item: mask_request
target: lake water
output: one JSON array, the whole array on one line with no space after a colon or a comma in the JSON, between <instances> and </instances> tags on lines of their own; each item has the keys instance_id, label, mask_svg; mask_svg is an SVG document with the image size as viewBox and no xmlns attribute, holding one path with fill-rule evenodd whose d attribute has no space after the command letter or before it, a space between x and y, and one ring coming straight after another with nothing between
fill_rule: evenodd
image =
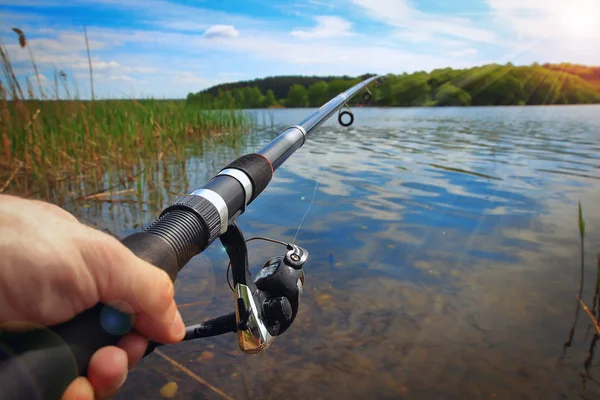
<instances>
[{"instance_id":1,"label":"lake water","mask_svg":"<svg viewBox=\"0 0 600 400\"><path fill-rule=\"evenodd\" d=\"M277 173L270 185L239 220L246 236L261 235L294 242L310 250L311 257L305 267L306 285L298 320L261 355L243 355L233 334L162 348L162 352L232 398L290 399L369 398L517 399L594 398L600 397L600 362L593 356L594 330L589 317L581 310L571 346L563 351L576 311L580 256L577 204L581 200L586 227L584 300L591 309L596 277L596 254L600 249L600 107L355 109L355 125L341 129L332 117ZM184 319L190 324L232 311L235 303L225 280L226 256L217 240L206 252L194 258L180 275L175 288ZM214 144L201 157L191 156L179 173L185 178L178 191L185 193L199 187L235 157L257 150L283 129L309 116L310 109L255 111L265 126L254 130L234 146ZM180 385L176 398L222 399L221 395L172 365L158 354L152 354L135 369L117 398L158 398L161 386L172 380ZM122 237L138 229L139 218L150 222L175 195L139 210L136 205L113 203L77 211L88 219L103 218L105 228ZM250 260L255 267L280 250L275 244L250 245Z\"/></svg>"}]
</instances>

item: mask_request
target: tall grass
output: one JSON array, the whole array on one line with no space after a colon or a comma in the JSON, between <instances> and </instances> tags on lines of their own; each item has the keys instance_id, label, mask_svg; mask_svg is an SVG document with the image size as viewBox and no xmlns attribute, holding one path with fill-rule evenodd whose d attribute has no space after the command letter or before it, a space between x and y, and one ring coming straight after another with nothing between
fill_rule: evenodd
<instances>
[{"instance_id":1,"label":"tall grass","mask_svg":"<svg viewBox=\"0 0 600 400\"><path fill-rule=\"evenodd\" d=\"M84 178L96 183L105 176L107 171L121 170L123 176L130 177L150 161L185 157L185 149L199 146L206 138L240 132L252 122L240 110L206 110L193 105L186 105L184 101L134 100L99 100L85 101L72 98L67 75L64 71L55 72L54 83L54 96L47 95L40 81L33 52L28 49L36 75L40 99L34 98L31 80L27 79L29 99L25 98L20 84L16 77L6 48L0 42L0 54L5 80L0 82L0 191L29 195L54 189L61 182ZM15 28L20 46L24 49L28 45L24 32ZM66 98L59 98L59 76ZM76 197L86 193L72 193Z\"/></svg>"}]
</instances>

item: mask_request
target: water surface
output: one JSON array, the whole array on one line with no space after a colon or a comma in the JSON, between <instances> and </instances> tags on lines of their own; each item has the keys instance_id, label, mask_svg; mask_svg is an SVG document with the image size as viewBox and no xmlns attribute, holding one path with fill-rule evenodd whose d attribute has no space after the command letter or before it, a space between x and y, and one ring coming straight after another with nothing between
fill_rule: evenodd
<instances>
[{"instance_id":1,"label":"water surface","mask_svg":"<svg viewBox=\"0 0 600 400\"><path fill-rule=\"evenodd\" d=\"M581 201L586 222L586 285L583 297L591 308L600 240L600 107L576 107L552 107L385 109L355 109L355 126L342 130L332 117L277 173L270 185L239 220L247 236L258 234L293 241L309 250L312 255L305 268L307 284L297 323L262 354L251 356L240 353L234 334L163 348L163 352L233 399L325 398L506 399L599 398L600 363L589 355L595 332L586 313L580 313L572 346L562 351L574 317L579 275L579 243L576 202ZM176 192L188 192L202 185L234 158L261 148L281 130L306 118L311 110L256 111L265 124L234 145L214 145L201 156L191 156L177 173L186 177L183 185L149 206L113 203L77 211L88 219L101 220L106 228L123 237L154 218ZM184 318L189 324L234 310L233 297L225 281L226 256L218 242L189 263L176 283L177 299L182 308ZM175 380L179 386L178 398L218 398L222 397L153 353L134 370L118 398L157 398L163 384ZM279 250L275 244L252 244L250 258L255 267Z\"/></svg>"}]
</instances>

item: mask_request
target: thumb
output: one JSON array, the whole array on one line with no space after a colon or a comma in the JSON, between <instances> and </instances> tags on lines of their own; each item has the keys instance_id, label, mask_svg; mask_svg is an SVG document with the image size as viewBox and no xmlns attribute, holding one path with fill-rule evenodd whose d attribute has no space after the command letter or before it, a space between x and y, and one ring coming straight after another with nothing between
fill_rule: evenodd
<instances>
[{"instance_id":1,"label":"thumb","mask_svg":"<svg viewBox=\"0 0 600 400\"><path fill-rule=\"evenodd\" d=\"M78 377L71 383L61 397L61 400L94 400L95 398L94 390L90 382L87 378L83 377Z\"/></svg>"},{"instance_id":2,"label":"thumb","mask_svg":"<svg viewBox=\"0 0 600 400\"><path fill-rule=\"evenodd\" d=\"M95 280L99 301L114 306L122 311L136 314L134 326L138 332L152 340L164 343L172 343L180 341L185 336L185 326L176 305L174 298L174 286L167 273L139 258L115 238L89 227L84 228L89 231L80 236L83 243L79 246L83 260L93 275Z\"/></svg>"}]
</instances>

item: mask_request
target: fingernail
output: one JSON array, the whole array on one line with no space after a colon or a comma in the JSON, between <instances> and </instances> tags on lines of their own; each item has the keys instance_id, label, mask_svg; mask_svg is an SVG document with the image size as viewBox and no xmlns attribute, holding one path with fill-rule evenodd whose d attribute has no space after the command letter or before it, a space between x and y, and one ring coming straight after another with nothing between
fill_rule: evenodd
<instances>
[{"instance_id":1,"label":"fingernail","mask_svg":"<svg viewBox=\"0 0 600 400\"><path fill-rule=\"evenodd\" d=\"M128 375L128 373L126 372L122 380L118 386L116 387L119 389L124 385L127 379Z\"/></svg>"},{"instance_id":2,"label":"fingernail","mask_svg":"<svg viewBox=\"0 0 600 400\"><path fill-rule=\"evenodd\" d=\"M186 332L186 328L179 310L177 310L176 317L176 322L175 322L177 326L176 329L176 336L178 340L182 340L184 337Z\"/></svg>"},{"instance_id":3,"label":"fingernail","mask_svg":"<svg viewBox=\"0 0 600 400\"><path fill-rule=\"evenodd\" d=\"M96 392L96 396L95 397L91 397L90 400L95 399L93 398L105 400L110 398L114 396L121 388L125 383L129 374L126 371L122 379L119 383L118 385L108 388L103 391ZM81 399L76 399L79 400Z\"/></svg>"}]
</instances>

